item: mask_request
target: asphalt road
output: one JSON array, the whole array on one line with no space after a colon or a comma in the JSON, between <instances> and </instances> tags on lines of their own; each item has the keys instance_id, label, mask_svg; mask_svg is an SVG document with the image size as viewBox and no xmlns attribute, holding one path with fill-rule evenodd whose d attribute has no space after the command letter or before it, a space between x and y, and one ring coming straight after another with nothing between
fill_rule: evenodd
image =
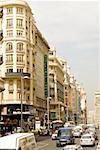
<instances>
[{"instance_id":1,"label":"asphalt road","mask_svg":"<svg viewBox=\"0 0 100 150\"><path fill-rule=\"evenodd\" d=\"M37 141L37 150L62 150L62 147L56 147L56 141L51 139L49 136L42 136L38 138ZM83 147L86 149L84 150L96 150L97 144L94 146ZM76 138L75 141L75 143L79 143L79 138ZM99 133L99 135L100 135L100 134Z\"/></svg>"},{"instance_id":2,"label":"asphalt road","mask_svg":"<svg viewBox=\"0 0 100 150\"><path fill-rule=\"evenodd\" d=\"M62 150L62 147L56 147L56 141L55 140L51 140L50 137L48 140L48 136L46 139L41 141L37 142L37 150ZM83 147L86 149L84 150L96 150L96 146L91 146L87 147ZM79 139L76 139L76 143L79 143Z\"/></svg>"}]
</instances>

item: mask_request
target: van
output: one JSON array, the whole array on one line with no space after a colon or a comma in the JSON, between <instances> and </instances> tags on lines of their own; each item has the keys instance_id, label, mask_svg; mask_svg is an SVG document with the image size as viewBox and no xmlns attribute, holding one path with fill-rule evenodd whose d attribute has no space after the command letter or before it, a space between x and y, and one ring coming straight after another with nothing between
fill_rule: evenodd
<instances>
[{"instance_id":1,"label":"van","mask_svg":"<svg viewBox=\"0 0 100 150\"><path fill-rule=\"evenodd\" d=\"M0 138L0 150L36 150L36 144L35 137L33 133L13 133L15 134L8 135Z\"/></svg>"},{"instance_id":2,"label":"van","mask_svg":"<svg viewBox=\"0 0 100 150\"><path fill-rule=\"evenodd\" d=\"M63 145L70 144L74 144L75 138L74 139L72 128L68 127L64 128L66 127L62 128L59 128L57 136L56 145L57 147Z\"/></svg>"}]
</instances>

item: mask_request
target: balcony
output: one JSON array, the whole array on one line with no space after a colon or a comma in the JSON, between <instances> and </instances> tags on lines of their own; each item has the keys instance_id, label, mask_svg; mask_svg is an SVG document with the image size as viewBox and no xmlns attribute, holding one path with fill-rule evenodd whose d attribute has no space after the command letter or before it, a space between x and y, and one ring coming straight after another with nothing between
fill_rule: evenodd
<instances>
[{"instance_id":1,"label":"balcony","mask_svg":"<svg viewBox=\"0 0 100 150\"><path fill-rule=\"evenodd\" d=\"M4 64L3 63L3 55L0 55L0 65Z\"/></svg>"},{"instance_id":2,"label":"balcony","mask_svg":"<svg viewBox=\"0 0 100 150\"><path fill-rule=\"evenodd\" d=\"M7 79L8 78L18 78L26 76L30 77L30 73L21 73L15 72L11 72L9 73L5 73Z\"/></svg>"},{"instance_id":3,"label":"balcony","mask_svg":"<svg viewBox=\"0 0 100 150\"><path fill-rule=\"evenodd\" d=\"M21 100L19 99L3 99L2 102L3 105L11 104L15 105L14 104L18 105L16 104L21 104ZM23 106L25 104L26 105L30 105L30 100L28 103L27 100L24 99L23 102Z\"/></svg>"},{"instance_id":4,"label":"balcony","mask_svg":"<svg viewBox=\"0 0 100 150\"><path fill-rule=\"evenodd\" d=\"M0 30L0 41L2 41L3 37L3 30Z\"/></svg>"},{"instance_id":5,"label":"balcony","mask_svg":"<svg viewBox=\"0 0 100 150\"><path fill-rule=\"evenodd\" d=\"M0 18L4 17L3 16L3 9L4 8L0 7Z\"/></svg>"}]
</instances>

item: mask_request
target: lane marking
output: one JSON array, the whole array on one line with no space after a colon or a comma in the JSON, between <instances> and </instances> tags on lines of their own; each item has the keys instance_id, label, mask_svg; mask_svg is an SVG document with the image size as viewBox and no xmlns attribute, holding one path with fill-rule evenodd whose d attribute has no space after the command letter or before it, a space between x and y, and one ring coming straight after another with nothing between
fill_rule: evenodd
<instances>
[{"instance_id":1,"label":"lane marking","mask_svg":"<svg viewBox=\"0 0 100 150\"><path fill-rule=\"evenodd\" d=\"M38 148L35 149L38 150L47 146L48 146L48 144L44 144L46 145L41 146Z\"/></svg>"}]
</instances>

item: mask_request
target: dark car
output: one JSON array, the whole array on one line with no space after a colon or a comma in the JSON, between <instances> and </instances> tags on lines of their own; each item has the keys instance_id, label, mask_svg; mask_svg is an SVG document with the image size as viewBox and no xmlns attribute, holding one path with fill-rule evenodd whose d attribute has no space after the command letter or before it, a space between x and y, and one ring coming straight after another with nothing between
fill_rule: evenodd
<instances>
[{"instance_id":1,"label":"dark car","mask_svg":"<svg viewBox=\"0 0 100 150\"><path fill-rule=\"evenodd\" d=\"M57 136L56 145L57 147L63 145L70 144L74 144L75 138L74 139L72 128L68 127L66 128L59 128Z\"/></svg>"}]
</instances>

